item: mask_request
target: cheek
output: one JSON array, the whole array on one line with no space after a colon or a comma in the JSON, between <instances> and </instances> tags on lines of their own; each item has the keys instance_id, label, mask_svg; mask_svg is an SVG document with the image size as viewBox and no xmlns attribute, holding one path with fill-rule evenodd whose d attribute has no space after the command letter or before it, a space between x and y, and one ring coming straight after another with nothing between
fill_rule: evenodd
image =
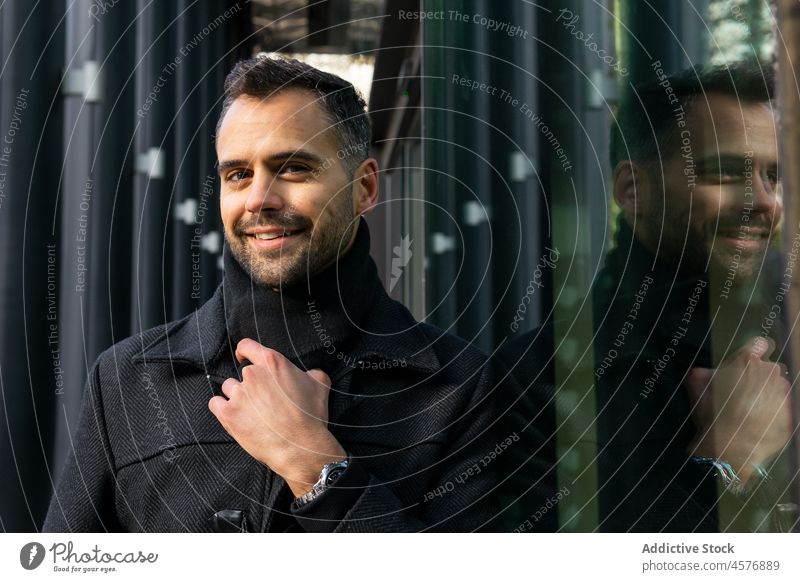
<instances>
[{"instance_id":1,"label":"cheek","mask_svg":"<svg viewBox=\"0 0 800 582\"><path fill-rule=\"evenodd\" d=\"M231 228L239 219L241 217L244 210L244 206L243 201L237 200L237 197L230 194L222 194L220 202L220 213L223 224L226 228Z\"/></svg>"},{"instance_id":2,"label":"cheek","mask_svg":"<svg viewBox=\"0 0 800 582\"><path fill-rule=\"evenodd\" d=\"M315 224L327 224L333 216L342 215L343 205L351 205L352 202L349 195L349 191L339 190L335 188L324 188L326 189L315 190L313 194L309 192L307 196L298 198L294 206L299 212L308 218Z\"/></svg>"},{"instance_id":3,"label":"cheek","mask_svg":"<svg viewBox=\"0 0 800 582\"><path fill-rule=\"evenodd\" d=\"M691 206L685 205L685 213L691 212L693 220L704 220L719 215L722 209L720 196L697 196L693 197Z\"/></svg>"},{"instance_id":4,"label":"cheek","mask_svg":"<svg viewBox=\"0 0 800 582\"><path fill-rule=\"evenodd\" d=\"M784 195L782 186L779 185L775 193L777 211L779 214L783 211L784 205Z\"/></svg>"},{"instance_id":5,"label":"cheek","mask_svg":"<svg viewBox=\"0 0 800 582\"><path fill-rule=\"evenodd\" d=\"M724 209L726 199L721 189L717 186L709 186L705 187L697 187L691 192L678 199L676 206L681 214L691 217L691 222L705 221L717 217Z\"/></svg>"}]
</instances>

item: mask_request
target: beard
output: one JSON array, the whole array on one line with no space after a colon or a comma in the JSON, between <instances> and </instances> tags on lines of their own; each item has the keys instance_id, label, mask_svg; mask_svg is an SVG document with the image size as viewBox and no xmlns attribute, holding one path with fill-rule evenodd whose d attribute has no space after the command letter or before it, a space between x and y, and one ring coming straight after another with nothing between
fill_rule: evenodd
<instances>
[{"instance_id":1,"label":"beard","mask_svg":"<svg viewBox=\"0 0 800 582\"><path fill-rule=\"evenodd\" d=\"M683 270L698 274L710 274L716 279L733 277L741 282L752 282L758 275L768 247L775 234L771 217L761 213L750 214L747 221L742 220L742 212L730 212L700 223L692 221L691 215L685 213L675 216L659 217L646 226L653 232L661 232L661 256ZM769 237L755 233L772 233Z\"/></svg>"},{"instance_id":2,"label":"beard","mask_svg":"<svg viewBox=\"0 0 800 582\"><path fill-rule=\"evenodd\" d=\"M357 218L348 196L340 196L341 203L331 202L326 208L316 224L292 207L279 211L265 211L252 219L237 222L231 234L226 227L225 237L235 258L248 273L256 284L273 288L291 287L309 279L337 260L340 254L349 248ZM245 230L256 227L267 227L282 228L287 231L300 231L289 245L274 250L256 249L250 242Z\"/></svg>"},{"instance_id":3,"label":"beard","mask_svg":"<svg viewBox=\"0 0 800 582\"><path fill-rule=\"evenodd\" d=\"M757 216L749 223L735 223L729 222L723 224L722 217L715 233L713 224L708 226L706 240L706 249L711 258L710 269L717 277L733 277L740 278L741 282L748 283L754 282L761 270L770 243L774 237L771 222L766 216L760 215L765 220L759 220ZM756 234L761 228L772 234L768 236L763 236Z\"/></svg>"}]
</instances>

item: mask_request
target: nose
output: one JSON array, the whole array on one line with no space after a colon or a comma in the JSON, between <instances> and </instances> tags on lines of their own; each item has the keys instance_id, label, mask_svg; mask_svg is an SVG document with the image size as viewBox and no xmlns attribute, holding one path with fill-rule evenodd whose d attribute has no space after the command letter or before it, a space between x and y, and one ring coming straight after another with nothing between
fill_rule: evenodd
<instances>
[{"instance_id":1,"label":"nose","mask_svg":"<svg viewBox=\"0 0 800 582\"><path fill-rule=\"evenodd\" d=\"M775 183L771 180L765 172L754 172L753 187L753 194L754 198L753 202L754 212L762 214L770 218L773 224L777 224L781 219L783 207L783 200L782 189L779 182Z\"/></svg>"},{"instance_id":2,"label":"nose","mask_svg":"<svg viewBox=\"0 0 800 582\"><path fill-rule=\"evenodd\" d=\"M252 181L248 190L245 207L247 211L257 214L265 210L278 210L282 208L284 204L284 200L278 191L278 186L272 176L266 172L257 172Z\"/></svg>"}]
</instances>

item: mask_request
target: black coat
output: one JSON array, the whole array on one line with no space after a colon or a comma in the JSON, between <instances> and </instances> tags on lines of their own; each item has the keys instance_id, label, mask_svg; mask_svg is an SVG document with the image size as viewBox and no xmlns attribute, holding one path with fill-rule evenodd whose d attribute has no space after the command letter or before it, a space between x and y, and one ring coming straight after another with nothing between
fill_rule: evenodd
<instances>
[{"instance_id":1,"label":"black coat","mask_svg":"<svg viewBox=\"0 0 800 582\"><path fill-rule=\"evenodd\" d=\"M491 425L493 413L491 375L483 355L463 341L429 325L416 322L405 307L388 297L381 287L366 310L366 328L384 330L382 334L363 333L354 338L347 355L353 359L322 366L333 379L330 406L330 427L353 461L334 488L300 510L291 507L293 495L280 477L248 455L226 432L206 406L225 378L239 375L226 332L222 284L212 298L191 315L124 340L103 352L91 369L84 404L70 454L45 520L44 531L212 532L227 528L251 531L470 531L485 527L495 514L493 465L491 454L509 435L498 435Z\"/></svg>"}]
</instances>

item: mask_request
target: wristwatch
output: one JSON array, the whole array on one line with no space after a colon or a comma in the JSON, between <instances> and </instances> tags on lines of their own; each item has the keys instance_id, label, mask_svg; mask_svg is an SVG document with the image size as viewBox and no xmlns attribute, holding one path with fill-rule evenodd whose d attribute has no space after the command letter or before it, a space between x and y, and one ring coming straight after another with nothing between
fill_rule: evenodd
<instances>
[{"instance_id":1,"label":"wristwatch","mask_svg":"<svg viewBox=\"0 0 800 582\"><path fill-rule=\"evenodd\" d=\"M313 485L311 490L294 499L295 506L299 508L309 503L320 495L337 480L342 475L349 465L349 459L345 459L341 461L325 464L322 469L318 481Z\"/></svg>"},{"instance_id":2,"label":"wristwatch","mask_svg":"<svg viewBox=\"0 0 800 582\"><path fill-rule=\"evenodd\" d=\"M720 480L725 489L736 495L741 495L745 493L744 486L740 479L730 464L724 461L714 458L698 456L692 456L691 460L698 464L713 467L715 474Z\"/></svg>"},{"instance_id":3,"label":"wristwatch","mask_svg":"<svg viewBox=\"0 0 800 582\"><path fill-rule=\"evenodd\" d=\"M724 488L735 495L740 496L744 496L750 493L750 489L743 483L730 464L720 459L697 456L690 457L695 463L713 467ZM755 471L759 476L763 482L768 480L769 476L766 470L759 464L753 464Z\"/></svg>"}]
</instances>

